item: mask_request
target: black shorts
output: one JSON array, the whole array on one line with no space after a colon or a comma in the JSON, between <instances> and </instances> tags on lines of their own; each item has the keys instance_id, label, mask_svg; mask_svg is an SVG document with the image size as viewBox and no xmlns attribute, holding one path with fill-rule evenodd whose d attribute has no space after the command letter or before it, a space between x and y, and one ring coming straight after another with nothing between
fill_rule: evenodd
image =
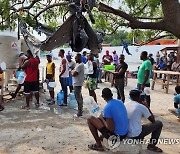
<instances>
[{"instance_id":1,"label":"black shorts","mask_svg":"<svg viewBox=\"0 0 180 154\"><path fill-rule=\"evenodd\" d=\"M26 82L25 80L24 85L24 93L27 94L28 94L32 92L38 92L39 90L39 82L38 81L32 82Z\"/></svg>"},{"instance_id":2,"label":"black shorts","mask_svg":"<svg viewBox=\"0 0 180 154\"><path fill-rule=\"evenodd\" d=\"M108 139L110 136L115 135L115 134L110 131L105 127L104 127L99 130L103 136L104 138Z\"/></svg>"}]
</instances>

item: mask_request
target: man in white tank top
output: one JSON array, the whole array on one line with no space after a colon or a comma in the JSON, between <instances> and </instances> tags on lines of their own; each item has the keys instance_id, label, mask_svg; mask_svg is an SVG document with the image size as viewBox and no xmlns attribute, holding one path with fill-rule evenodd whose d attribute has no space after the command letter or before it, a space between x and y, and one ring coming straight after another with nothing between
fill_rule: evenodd
<instances>
[{"instance_id":1,"label":"man in white tank top","mask_svg":"<svg viewBox=\"0 0 180 154\"><path fill-rule=\"evenodd\" d=\"M59 71L60 75L59 73L59 79L62 89L64 93L64 101L62 105L63 106L67 106L67 82L69 75L68 65L67 60L64 56L65 52L63 49L60 49L59 53L59 57L61 57L61 61Z\"/></svg>"}]
</instances>

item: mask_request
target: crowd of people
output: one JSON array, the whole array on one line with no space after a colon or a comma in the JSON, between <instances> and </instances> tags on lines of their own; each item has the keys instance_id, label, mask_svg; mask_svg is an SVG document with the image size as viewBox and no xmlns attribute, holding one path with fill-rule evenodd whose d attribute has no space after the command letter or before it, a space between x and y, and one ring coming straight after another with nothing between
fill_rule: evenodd
<instances>
[{"instance_id":1,"label":"crowd of people","mask_svg":"<svg viewBox=\"0 0 180 154\"><path fill-rule=\"evenodd\" d=\"M149 54L149 59L151 62L155 67L155 69L162 70L175 71L180 72L180 63L178 63L177 59L177 55L176 57L175 52L170 52L169 54L165 53L164 54L162 57L159 52L157 52L156 57L156 62L154 59L152 54Z\"/></svg>"},{"instance_id":2,"label":"crowd of people","mask_svg":"<svg viewBox=\"0 0 180 154\"><path fill-rule=\"evenodd\" d=\"M116 69L112 72L113 78L111 86L114 86L117 90L117 99L114 99L112 91L108 88L104 88L102 91L102 97L107 103L103 110L103 113L98 117L91 116L87 120L89 128L96 142L95 144L89 145L89 149L103 151L104 149L101 142L103 137L107 139L113 135L117 135L121 140L127 137L134 139L144 139L144 137L151 133L151 138L147 149L157 152L162 152L162 150L156 146L163 126L162 121L156 121L153 114L150 109L150 95L145 94L143 92L146 87L150 87L150 80L152 69L154 62L151 54L148 57L148 52L144 51L141 54L140 59L143 61L139 69L137 77L137 88L129 92L131 102L125 103L124 85L125 73L128 69L128 65L125 61L125 56L122 54L118 56L115 50L113 52L113 56L110 55L108 49L102 59L104 65L109 65L113 64ZM68 90L68 86L70 92L74 92L75 97L78 105L78 111L76 115L78 117L83 116L83 104L82 87L85 81L89 92L89 95L93 97L95 102L98 103L95 90L97 89L97 85L101 78L101 71L98 56L90 52L89 54L83 51L83 54L77 53L75 57L75 61L72 60L72 56L70 54L66 55L64 50L60 49L58 56L60 57L59 73L56 72L55 65L52 53L48 53L46 56L47 60L46 71L46 77L45 81L48 89L50 98L47 99L49 105L55 104L55 95L54 88L50 86L50 82L55 82L55 74L59 75L59 80L64 96L63 102L60 106L67 106ZM33 56L32 52L28 49L26 57L24 53L20 53L19 57L20 61L19 65L19 69L24 71L26 74L24 84L19 84L15 92L11 94L14 99L23 85L24 87L24 92L26 99L26 104L20 108L28 110L30 109L30 101L34 93L36 100L35 106L40 107L39 100L39 71L38 67L41 61L38 58ZM172 53L168 58L173 58L170 67L168 63L164 64L165 58L157 56L157 65L159 67L174 68L176 66L175 61L175 57ZM177 109L180 103L179 90L179 85L176 89L177 94L174 100L174 105ZM147 118L151 123L141 125L142 116L143 117ZM1 104L2 97L0 97L0 110L5 109ZM105 80L108 73L107 71L104 74ZM101 132L102 136L98 136L98 131ZM0 74L3 72L0 68Z\"/></svg>"}]
</instances>

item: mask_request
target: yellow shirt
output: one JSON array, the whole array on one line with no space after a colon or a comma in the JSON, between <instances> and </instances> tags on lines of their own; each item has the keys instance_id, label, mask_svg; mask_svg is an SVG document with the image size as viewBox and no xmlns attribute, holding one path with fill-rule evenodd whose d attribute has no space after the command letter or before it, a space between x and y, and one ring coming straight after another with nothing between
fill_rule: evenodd
<instances>
[{"instance_id":1,"label":"yellow shirt","mask_svg":"<svg viewBox=\"0 0 180 154\"><path fill-rule=\"evenodd\" d=\"M2 82L3 74L0 74L0 86L2 86Z\"/></svg>"},{"instance_id":2,"label":"yellow shirt","mask_svg":"<svg viewBox=\"0 0 180 154\"><path fill-rule=\"evenodd\" d=\"M51 63L47 63L46 68L47 71L46 74L51 75L53 74L52 64L53 65L54 64L53 60ZM53 80L55 79L55 75L54 74Z\"/></svg>"}]
</instances>

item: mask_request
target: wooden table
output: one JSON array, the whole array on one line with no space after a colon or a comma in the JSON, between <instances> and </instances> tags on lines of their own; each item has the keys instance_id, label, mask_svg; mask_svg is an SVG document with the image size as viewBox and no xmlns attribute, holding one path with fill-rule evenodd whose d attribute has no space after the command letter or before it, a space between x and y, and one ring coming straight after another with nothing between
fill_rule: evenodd
<instances>
[{"instance_id":1,"label":"wooden table","mask_svg":"<svg viewBox=\"0 0 180 154\"><path fill-rule=\"evenodd\" d=\"M153 71L154 74L153 79L151 89L154 90L154 88L157 78L157 74L164 74L167 78L167 82L164 78L164 80L162 80L162 86L163 90L165 86L166 89L166 93L168 93L170 80L171 80L171 77L176 76L177 80L177 83L175 84L180 85L180 72L168 71L154 70Z\"/></svg>"}]
</instances>

